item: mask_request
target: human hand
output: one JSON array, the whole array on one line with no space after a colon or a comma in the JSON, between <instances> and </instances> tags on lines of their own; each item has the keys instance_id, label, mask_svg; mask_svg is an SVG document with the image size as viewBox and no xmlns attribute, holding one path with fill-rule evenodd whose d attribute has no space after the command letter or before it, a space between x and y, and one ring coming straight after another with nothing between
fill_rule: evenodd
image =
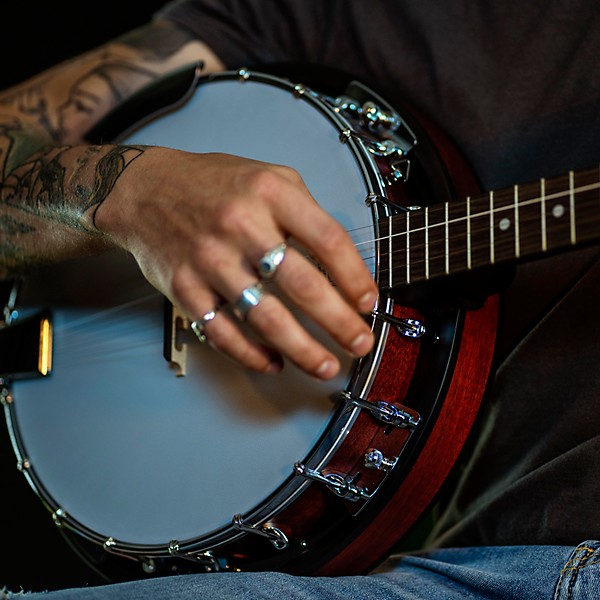
<instances>
[{"instance_id":1,"label":"human hand","mask_svg":"<svg viewBox=\"0 0 600 600\"><path fill-rule=\"evenodd\" d=\"M96 212L94 224L115 243L133 254L146 278L193 320L198 320L224 303L234 304L244 289L258 282L257 264L264 254L291 237L304 247L325 270L337 287L332 286L325 276L295 248L289 246L273 280L291 303L323 329L347 352L356 357L366 354L372 347L373 337L368 325L359 315L373 309L378 290L348 235L312 198L298 174L292 169L223 154L196 154L161 148L147 148L139 159L130 165L115 188ZM226 311L217 310L214 318L205 324L205 335L210 344L248 368L263 372L279 372L284 355L303 370L320 379L332 379L339 371L339 359L306 331L277 296L268 292L258 304L248 311L247 322L263 343L248 337Z\"/></svg>"}]
</instances>

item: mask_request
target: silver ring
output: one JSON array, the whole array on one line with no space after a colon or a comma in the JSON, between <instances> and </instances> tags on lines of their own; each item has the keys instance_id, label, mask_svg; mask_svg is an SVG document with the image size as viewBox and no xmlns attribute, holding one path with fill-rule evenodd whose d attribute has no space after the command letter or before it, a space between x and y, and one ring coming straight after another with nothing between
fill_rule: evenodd
<instances>
[{"instance_id":1,"label":"silver ring","mask_svg":"<svg viewBox=\"0 0 600 600\"><path fill-rule=\"evenodd\" d=\"M198 339L201 343L205 343L207 339L205 332L205 327L207 323L215 318L217 309L210 311L206 313L199 319L192 322L190 326L193 331Z\"/></svg>"},{"instance_id":2,"label":"silver ring","mask_svg":"<svg viewBox=\"0 0 600 600\"><path fill-rule=\"evenodd\" d=\"M285 243L281 243L265 253L258 262L258 271L263 280L269 280L274 277L278 267L284 260L287 247Z\"/></svg>"},{"instance_id":3,"label":"silver ring","mask_svg":"<svg viewBox=\"0 0 600 600\"><path fill-rule=\"evenodd\" d=\"M232 306L232 309L237 318L244 321L250 309L258 305L265 295L264 289L261 283L257 281L257 283L247 287L241 293L239 297Z\"/></svg>"}]
</instances>

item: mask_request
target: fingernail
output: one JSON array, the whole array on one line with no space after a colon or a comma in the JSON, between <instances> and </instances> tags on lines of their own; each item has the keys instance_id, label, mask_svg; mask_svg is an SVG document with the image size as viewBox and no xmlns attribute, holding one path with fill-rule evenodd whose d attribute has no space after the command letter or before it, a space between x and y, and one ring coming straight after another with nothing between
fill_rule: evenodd
<instances>
[{"instance_id":1,"label":"fingernail","mask_svg":"<svg viewBox=\"0 0 600 600\"><path fill-rule=\"evenodd\" d=\"M321 379L328 379L334 376L337 372L337 367L335 361L328 359L323 362L319 367L315 373L316 376Z\"/></svg>"},{"instance_id":2,"label":"fingernail","mask_svg":"<svg viewBox=\"0 0 600 600\"><path fill-rule=\"evenodd\" d=\"M263 371L268 374L277 374L281 371L283 366L282 364L277 362L278 363L271 363L266 367L267 368Z\"/></svg>"},{"instance_id":3,"label":"fingernail","mask_svg":"<svg viewBox=\"0 0 600 600\"><path fill-rule=\"evenodd\" d=\"M362 356L368 352L371 347L371 336L365 333L361 333L354 339L350 346L350 350L353 356L358 357Z\"/></svg>"},{"instance_id":4,"label":"fingernail","mask_svg":"<svg viewBox=\"0 0 600 600\"><path fill-rule=\"evenodd\" d=\"M367 313L373 310L377 299L377 294L370 292L364 295L359 299L358 304L358 310L363 313Z\"/></svg>"}]
</instances>

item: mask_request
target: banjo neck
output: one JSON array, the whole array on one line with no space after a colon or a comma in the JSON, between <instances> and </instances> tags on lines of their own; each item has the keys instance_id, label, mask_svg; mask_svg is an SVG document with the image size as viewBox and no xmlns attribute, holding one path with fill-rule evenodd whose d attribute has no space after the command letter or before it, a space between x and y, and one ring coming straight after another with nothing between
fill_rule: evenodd
<instances>
[{"instance_id":1,"label":"banjo neck","mask_svg":"<svg viewBox=\"0 0 600 600\"><path fill-rule=\"evenodd\" d=\"M422 282L497 264L532 259L596 241L600 238L600 167L590 169L532 183L494 191L455 202L437 204L407 211L380 220L379 250L381 269L380 285L384 288L393 288L409 284Z\"/></svg>"}]
</instances>

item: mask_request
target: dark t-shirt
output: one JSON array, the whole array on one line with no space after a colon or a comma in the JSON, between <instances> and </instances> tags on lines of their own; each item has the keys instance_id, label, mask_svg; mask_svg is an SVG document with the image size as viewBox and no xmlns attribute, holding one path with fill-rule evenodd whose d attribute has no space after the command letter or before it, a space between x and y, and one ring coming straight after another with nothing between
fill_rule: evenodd
<instances>
[{"instance_id":1,"label":"dark t-shirt","mask_svg":"<svg viewBox=\"0 0 600 600\"><path fill-rule=\"evenodd\" d=\"M231 68L292 61L342 68L389 97L402 97L438 123L460 147L485 190L494 189L600 164L600 13L586 0L552 1L459 2L379 0L181 0L168 5L161 15L198 35ZM600 418L597 413L600 384L600 271L597 248L591 248L520 266L514 281L504 295L496 374L487 423L446 514L438 522L438 532L444 545L575 544L590 538L600 539Z\"/></svg>"}]
</instances>

